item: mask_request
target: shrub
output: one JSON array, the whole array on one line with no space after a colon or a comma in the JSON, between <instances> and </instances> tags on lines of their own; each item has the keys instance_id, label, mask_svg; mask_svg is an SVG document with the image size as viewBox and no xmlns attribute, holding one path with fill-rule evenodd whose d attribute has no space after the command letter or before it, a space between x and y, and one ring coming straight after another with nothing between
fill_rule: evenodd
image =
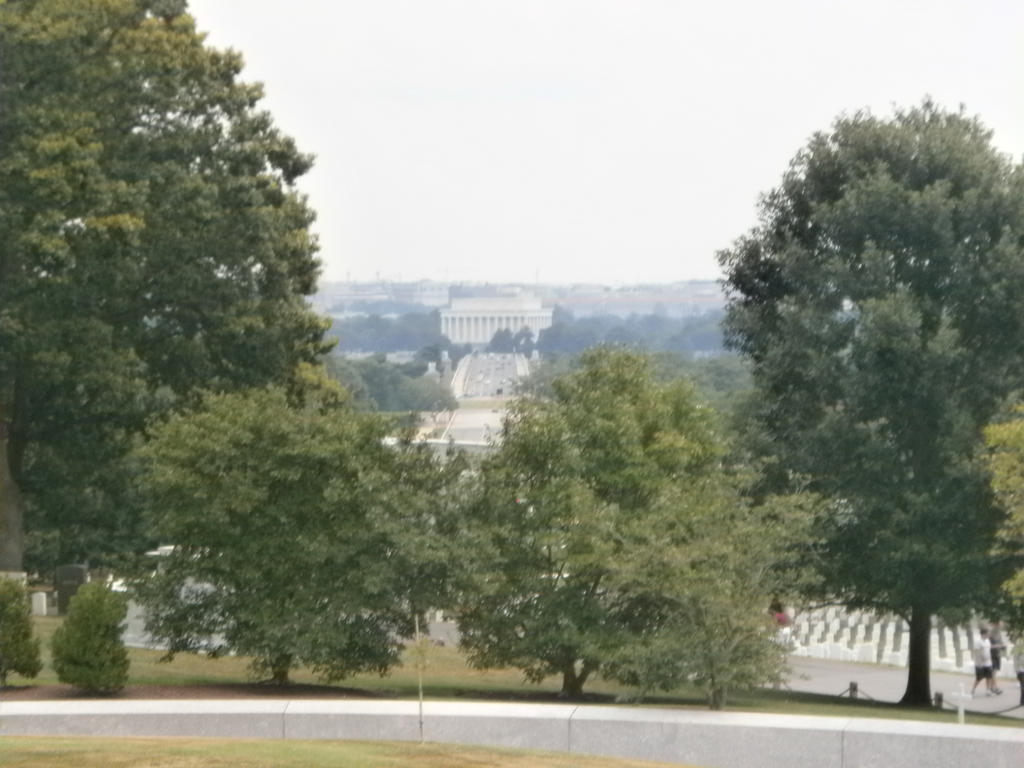
<instances>
[{"instance_id":1,"label":"shrub","mask_svg":"<svg viewBox=\"0 0 1024 768\"><path fill-rule=\"evenodd\" d=\"M90 583L82 586L71 600L66 621L55 632L52 641L53 665L60 681L89 692L110 693L122 689L127 681L129 662L127 652L122 639L123 625L127 612L126 596L111 591L99 583Z\"/></svg>"},{"instance_id":2,"label":"shrub","mask_svg":"<svg viewBox=\"0 0 1024 768\"><path fill-rule=\"evenodd\" d=\"M33 637L30 605L25 588L19 582L12 579L0 577L0 687L6 685L8 675L13 672L29 678L37 676L41 670L40 642L38 638Z\"/></svg>"}]
</instances>

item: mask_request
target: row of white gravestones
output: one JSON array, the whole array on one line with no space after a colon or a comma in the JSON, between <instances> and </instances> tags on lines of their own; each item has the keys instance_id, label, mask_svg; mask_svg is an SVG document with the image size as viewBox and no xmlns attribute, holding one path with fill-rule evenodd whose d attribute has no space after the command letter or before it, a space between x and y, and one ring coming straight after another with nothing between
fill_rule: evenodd
<instances>
[{"instance_id":1,"label":"row of white gravestones","mask_svg":"<svg viewBox=\"0 0 1024 768\"><path fill-rule=\"evenodd\" d=\"M865 612L854 611L848 612L840 607L830 606L796 614L789 633L794 655L835 660L906 666L909 628L905 621L892 615L880 616ZM974 669L972 652L978 636L978 622L972 620L968 625L948 626L935 618L931 632L931 668L936 671L959 672L973 674ZM999 674L1013 679L1015 673L1010 663L1004 663ZM1012 653L1012 646L1002 655L1008 658Z\"/></svg>"}]
</instances>

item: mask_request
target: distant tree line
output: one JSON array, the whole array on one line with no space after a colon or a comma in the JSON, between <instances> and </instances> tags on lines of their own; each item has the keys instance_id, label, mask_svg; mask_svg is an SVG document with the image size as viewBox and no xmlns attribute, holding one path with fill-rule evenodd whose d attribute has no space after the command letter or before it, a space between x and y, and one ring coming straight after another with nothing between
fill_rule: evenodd
<instances>
[{"instance_id":1,"label":"distant tree line","mask_svg":"<svg viewBox=\"0 0 1024 768\"><path fill-rule=\"evenodd\" d=\"M573 360L590 347L611 344L657 353L657 367L666 375L687 375L694 380L702 396L720 408L729 405L738 393L751 386L747 365L734 354L723 351L720 325L723 313L716 311L689 318L676 318L659 315L633 315L625 318L609 315L574 318L570 312L555 308L554 324L541 332L538 341L529 329L499 329L486 347L487 352L531 354L535 349L543 354L546 366L536 375L539 382L569 370ZM373 352L378 356L360 362L340 362L334 354L327 365L333 376L352 390L359 402L385 411L436 410L428 404L438 400L437 390L426 381L417 381L430 360L440 365L442 352L447 352L454 367L471 345L454 345L439 332L439 315L436 311L404 314L397 317L365 316L335 320L330 333L338 338L337 351ZM385 353L416 350L419 363L397 366L382 360ZM527 391L538 385L526 383Z\"/></svg>"},{"instance_id":2,"label":"distant tree line","mask_svg":"<svg viewBox=\"0 0 1024 768\"><path fill-rule=\"evenodd\" d=\"M344 386L351 394L356 408L389 412L418 412L452 410L458 406L449 388L437 378L427 377L428 361L420 360L408 363L388 363L382 355L355 360L333 355L327 358L327 369L330 376Z\"/></svg>"},{"instance_id":3,"label":"distant tree line","mask_svg":"<svg viewBox=\"0 0 1024 768\"><path fill-rule=\"evenodd\" d=\"M533 331L528 327L524 327L514 332L508 328L499 329L492 338L487 347L487 352L503 354L521 354L530 357L536 347Z\"/></svg>"},{"instance_id":4,"label":"distant tree line","mask_svg":"<svg viewBox=\"0 0 1024 768\"><path fill-rule=\"evenodd\" d=\"M452 346L448 339L440 333L440 317L438 311L412 312L392 317L374 314L335 319L328 334L337 339L336 352L359 352L388 353L402 351L417 351L427 347L449 350Z\"/></svg>"},{"instance_id":5,"label":"distant tree line","mask_svg":"<svg viewBox=\"0 0 1024 768\"><path fill-rule=\"evenodd\" d=\"M546 356L576 356L591 347L602 344L618 344L653 352L669 352L687 355L720 355L724 350L721 326L723 311L713 311L692 317L680 318L657 314L627 316L597 315L576 318L570 311L555 307L552 326L541 331L537 339L526 329L500 329L490 343L489 351L531 353L535 348ZM427 312L415 312L389 317L374 314L334 320L329 334L338 340L337 351L386 353L419 350L427 346L448 350L453 357L460 351L440 332L440 318L437 310Z\"/></svg>"},{"instance_id":6,"label":"distant tree line","mask_svg":"<svg viewBox=\"0 0 1024 768\"><path fill-rule=\"evenodd\" d=\"M693 357L683 354L667 353L649 354L653 375L659 380L665 381L684 377L693 384L701 400L712 406L724 417L730 419L739 411L743 410L753 384L748 363L740 356L730 352L707 357ZM542 360L541 364L533 368L531 374L519 382L518 388L521 393L546 397L551 395L551 386L554 379L575 370L579 366L580 356L553 356Z\"/></svg>"},{"instance_id":7,"label":"distant tree line","mask_svg":"<svg viewBox=\"0 0 1024 768\"><path fill-rule=\"evenodd\" d=\"M569 311L556 307L551 327L541 331L536 346L543 356L578 355L586 349L599 344L619 344L652 352L670 352L688 355L721 354L724 350L721 322L723 317L723 311L714 311L691 317L679 318L659 314L631 315L625 318L613 315L595 315L576 318Z\"/></svg>"}]
</instances>

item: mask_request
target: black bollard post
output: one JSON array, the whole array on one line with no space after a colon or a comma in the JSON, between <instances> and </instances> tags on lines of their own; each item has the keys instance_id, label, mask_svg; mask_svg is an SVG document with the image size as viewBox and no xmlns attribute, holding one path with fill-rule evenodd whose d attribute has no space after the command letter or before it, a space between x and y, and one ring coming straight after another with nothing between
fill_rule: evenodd
<instances>
[{"instance_id":1,"label":"black bollard post","mask_svg":"<svg viewBox=\"0 0 1024 768\"><path fill-rule=\"evenodd\" d=\"M858 699L858 685L856 681L851 681L849 686L850 696L851 699Z\"/></svg>"},{"instance_id":2,"label":"black bollard post","mask_svg":"<svg viewBox=\"0 0 1024 768\"><path fill-rule=\"evenodd\" d=\"M934 695L934 707L937 709L943 709L943 696L942 692L936 692Z\"/></svg>"}]
</instances>

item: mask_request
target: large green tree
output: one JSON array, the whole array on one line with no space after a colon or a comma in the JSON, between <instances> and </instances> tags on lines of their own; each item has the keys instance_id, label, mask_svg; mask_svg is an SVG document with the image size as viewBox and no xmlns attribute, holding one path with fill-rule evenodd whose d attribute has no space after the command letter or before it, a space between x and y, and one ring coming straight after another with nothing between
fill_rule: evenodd
<instances>
[{"instance_id":1,"label":"large green tree","mask_svg":"<svg viewBox=\"0 0 1024 768\"><path fill-rule=\"evenodd\" d=\"M1016 629L1020 635L1024 635L1024 410L1018 405L1014 417L991 425L985 431L985 438L990 450L987 460L992 473L992 486L1008 514L995 545L993 555L1007 558L1016 563L1017 567L1003 585L1010 605Z\"/></svg>"},{"instance_id":2,"label":"large green tree","mask_svg":"<svg viewBox=\"0 0 1024 768\"><path fill-rule=\"evenodd\" d=\"M561 676L563 695L579 695L589 677L599 670L621 642L620 633L635 623L635 611L609 589L609 578L617 562L645 555L627 545L627 531L654 519L650 511L666 489L713 471L720 451L708 412L697 403L686 381L658 382L646 357L617 348L596 348L584 354L579 368L552 381L550 397L522 397L511 406L496 452L482 463L477 500L468 510L464 531L467 581L457 613L463 646L476 667L520 667L535 682L551 674Z\"/></svg>"},{"instance_id":3,"label":"large green tree","mask_svg":"<svg viewBox=\"0 0 1024 768\"><path fill-rule=\"evenodd\" d=\"M261 88L239 82L240 55L207 47L182 2L171 0L19 0L0 5L0 142L0 496L0 570L21 570L27 524L39 565L58 559L81 559L129 546L139 531L119 464L130 438L152 412L190 401L198 389L222 390L284 380L299 362L322 353L323 324L307 310L302 297L314 290L318 264L309 228L313 215L292 185L311 163L259 108Z\"/></svg>"},{"instance_id":4,"label":"large green tree","mask_svg":"<svg viewBox=\"0 0 1024 768\"><path fill-rule=\"evenodd\" d=\"M747 484L731 472L719 471L693 477L661 494L645 513L623 521L620 530L622 552L609 566L607 584L620 618L603 674L635 688L642 695L653 690L669 691L688 684L702 689L711 708L724 708L730 691L781 682L790 648L778 638L779 625L769 608L774 601L793 599L807 568L808 528L819 500L809 493L770 497L755 504L745 491Z\"/></svg>"},{"instance_id":5,"label":"large green tree","mask_svg":"<svg viewBox=\"0 0 1024 768\"><path fill-rule=\"evenodd\" d=\"M1006 576L1006 561L989 555L1002 514L993 501L979 454L982 429L1024 375L1024 221L1021 171L993 147L990 134L979 121L960 112L947 112L928 101L884 119L865 112L839 118L829 132L816 134L793 161L780 186L762 198L760 224L721 255L729 301L726 327L730 344L749 358L758 395L753 412L763 448L779 456L777 482L805 481L832 501L830 511L818 521L824 543L819 561L826 595L852 606L902 615L910 625L908 682L902 703L921 706L930 700L929 635L931 616L983 604Z\"/></svg>"},{"instance_id":6,"label":"large green tree","mask_svg":"<svg viewBox=\"0 0 1024 768\"><path fill-rule=\"evenodd\" d=\"M403 639L412 634L414 616L441 603L452 556L439 542L453 541L451 533L438 530L446 506L454 501L449 482L462 470L458 461L441 465L426 446L385 441L390 423L376 414L357 412L343 399L306 395L304 404L294 404L278 389L208 396L199 410L175 417L156 428L140 453L149 518L157 537L175 548L154 573L139 580L137 593L146 609L148 630L166 643L170 651L230 651L253 657L254 671L285 683L292 668L304 664L329 681L362 671L386 672L398 659Z\"/></svg>"}]
</instances>

